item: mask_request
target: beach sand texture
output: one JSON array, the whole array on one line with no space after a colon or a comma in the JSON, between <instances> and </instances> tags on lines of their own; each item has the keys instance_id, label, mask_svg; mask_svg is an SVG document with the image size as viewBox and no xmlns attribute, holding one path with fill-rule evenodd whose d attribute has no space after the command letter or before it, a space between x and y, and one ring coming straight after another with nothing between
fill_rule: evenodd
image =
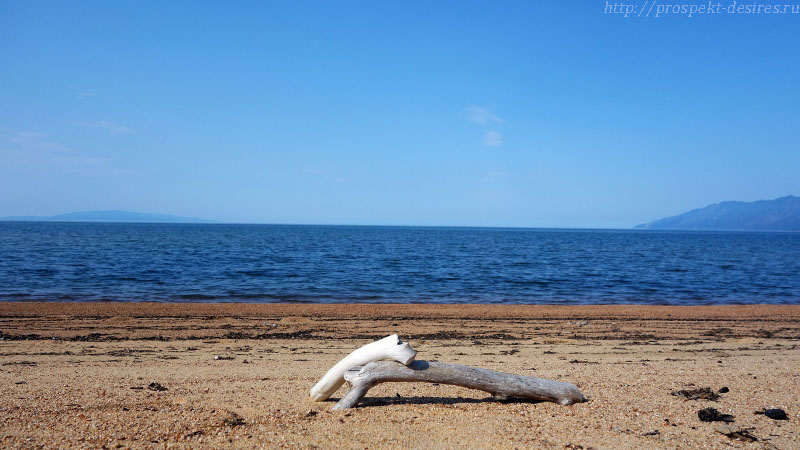
<instances>
[{"instance_id":1,"label":"beach sand texture","mask_svg":"<svg viewBox=\"0 0 800 450\"><path fill-rule=\"evenodd\" d=\"M76 447L83 448L633 448L800 448L800 306L724 306L692 307L596 306L375 305L89 303L0 303L0 448ZM452 386L391 383L372 388L362 406L346 411L329 411L335 401L312 403L307 391L329 368L356 347L396 332L419 352L416 359L460 363L499 371L574 382L591 401L567 407L551 403L495 402L485 393ZM709 406L736 417L732 429L746 429L757 441L740 440L714 431L723 423L699 421L698 411ZM703 387L730 389L716 400L684 400L670 392ZM778 421L753 412L767 408L784 408L789 420ZM337 400L347 389L343 386L333 397Z\"/></svg>"}]
</instances>

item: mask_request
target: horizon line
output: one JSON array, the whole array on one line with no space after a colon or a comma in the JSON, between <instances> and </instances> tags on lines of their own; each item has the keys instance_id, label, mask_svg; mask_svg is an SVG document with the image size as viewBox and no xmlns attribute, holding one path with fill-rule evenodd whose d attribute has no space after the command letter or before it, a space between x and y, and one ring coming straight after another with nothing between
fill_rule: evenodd
<instances>
[{"instance_id":1,"label":"horizon line","mask_svg":"<svg viewBox=\"0 0 800 450\"><path fill-rule=\"evenodd\" d=\"M359 224L325 223L286 223L264 222L245 222L205 220L181 222L145 221L84 220L25 220L0 218L0 222L11 223L95 223L114 224L151 224L174 225L249 225L297 227L353 227L376 228L453 228L476 229L501 229L534 230L597 231L624 231L647 232L695 232L710 233L721 232L744 233L800 233L800 231L790 230L710 230L636 228L632 226L627 228L607 227L569 227L547 226L511 226L489 225L408 225L386 224Z\"/></svg>"}]
</instances>

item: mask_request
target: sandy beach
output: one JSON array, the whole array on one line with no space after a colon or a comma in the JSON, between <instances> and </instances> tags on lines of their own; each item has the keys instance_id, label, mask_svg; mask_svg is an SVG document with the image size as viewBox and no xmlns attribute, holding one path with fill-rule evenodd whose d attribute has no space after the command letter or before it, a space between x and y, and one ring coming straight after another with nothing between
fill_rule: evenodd
<instances>
[{"instance_id":1,"label":"sandy beach","mask_svg":"<svg viewBox=\"0 0 800 450\"><path fill-rule=\"evenodd\" d=\"M713 306L707 307L229 304L96 303L9 303L0 303L0 381L0 447L9 448L481 448L800 448L800 306ZM329 368L356 347L395 332L419 352L416 358L464 364L510 373L567 381L576 384L590 401L570 406L529 402L494 402L488 394L458 387L411 383L389 383L373 388L359 407L345 411L331 411L334 401L312 403L307 391ZM733 437L719 432L723 422L702 422L697 411L710 407L735 417L728 431L743 431ZM671 393L705 387L720 393L717 400L686 400ZM775 420L753 412L776 407L786 411L789 420ZM345 385L333 397L338 399L347 390Z\"/></svg>"}]
</instances>

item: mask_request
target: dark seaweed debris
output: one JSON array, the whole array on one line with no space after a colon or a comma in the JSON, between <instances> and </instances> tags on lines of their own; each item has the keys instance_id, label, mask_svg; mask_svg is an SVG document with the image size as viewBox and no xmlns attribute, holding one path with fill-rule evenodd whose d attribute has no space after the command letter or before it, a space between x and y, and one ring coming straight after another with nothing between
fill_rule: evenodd
<instances>
[{"instance_id":1,"label":"dark seaweed debris","mask_svg":"<svg viewBox=\"0 0 800 450\"><path fill-rule=\"evenodd\" d=\"M720 424L715 429L716 432L724 435L732 439L740 440L742 441L753 442L758 440L758 438L751 434L750 429L744 428L739 428L731 425L725 424Z\"/></svg>"},{"instance_id":2,"label":"dark seaweed debris","mask_svg":"<svg viewBox=\"0 0 800 450\"><path fill-rule=\"evenodd\" d=\"M231 427L241 426L246 424L245 420L239 415L234 412L230 412L230 415L223 420L223 425Z\"/></svg>"},{"instance_id":3,"label":"dark seaweed debris","mask_svg":"<svg viewBox=\"0 0 800 450\"><path fill-rule=\"evenodd\" d=\"M687 400L704 400L717 401L720 397L717 393L713 392L709 387L702 387L695 389L687 390L685 389L671 392L671 396L672 395L685 398Z\"/></svg>"},{"instance_id":4,"label":"dark seaweed debris","mask_svg":"<svg viewBox=\"0 0 800 450\"><path fill-rule=\"evenodd\" d=\"M734 416L729 414L722 414L715 408L708 407L710 408L705 408L698 411L698 417L701 421L706 422L713 422L717 421L722 422L734 422Z\"/></svg>"},{"instance_id":5,"label":"dark seaweed debris","mask_svg":"<svg viewBox=\"0 0 800 450\"><path fill-rule=\"evenodd\" d=\"M246 333L236 331L232 331L223 336L223 338L230 339L254 339L258 340L269 339L314 339L318 337L308 330L300 330L302 331L288 332L265 333L253 335Z\"/></svg>"}]
</instances>

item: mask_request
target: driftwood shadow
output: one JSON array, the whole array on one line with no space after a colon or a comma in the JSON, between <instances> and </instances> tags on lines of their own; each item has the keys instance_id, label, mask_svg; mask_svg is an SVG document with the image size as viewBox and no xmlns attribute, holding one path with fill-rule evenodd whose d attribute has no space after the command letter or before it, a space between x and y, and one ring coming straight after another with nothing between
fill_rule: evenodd
<instances>
[{"instance_id":1,"label":"driftwood shadow","mask_svg":"<svg viewBox=\"0 0 800 450\"><path fill-rule=\"evenodd\" d=\"M499 401L490 396L478 399L473 398L453 397L419 396L411 396L409 397L365 397L358 404L357 408L402 405L444 405L467 404L498 403L528 403L533 404L540 403L543 401L520 398L512 398L505 400Z\"/></svg>"}]
</instances>

